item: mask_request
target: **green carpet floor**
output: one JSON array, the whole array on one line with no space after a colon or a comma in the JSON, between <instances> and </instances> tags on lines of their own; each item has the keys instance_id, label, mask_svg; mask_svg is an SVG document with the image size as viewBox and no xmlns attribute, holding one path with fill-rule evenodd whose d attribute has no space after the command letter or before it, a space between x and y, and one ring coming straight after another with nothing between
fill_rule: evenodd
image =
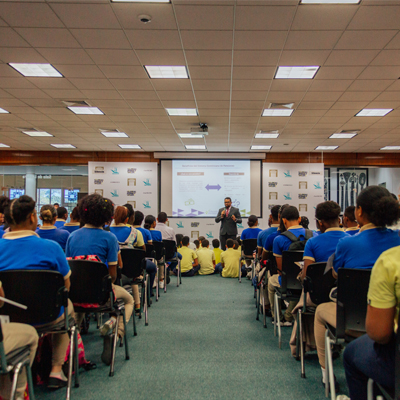
<instances>
[{"instance_id":1,"label":"green carpet floor","mask_svg":"<svg viewBox=\"0 0 400 400\"><path fill-rule=\"evenodd\" d=\"M278 347L277 337L273 336L273 327L268 317L268 329L263 328L262 322L255 320L256 312L252 288L246 279L240 285L236 279L224 279L217 275L182 279L183 283L178 289L174 276L169 285L167 295L163 294L158 302L154 302L149 311L149 325L144 327L144 319L137 320L138 336L132 337L132 320L128 330L131 360L124 360L124 349L118 347L114 377L108 377L109 368L101 363L102 341L93 322L88 334L83 336L87 359L97 363L98 369L88 372L81 370L81 386L72 390L72 399L179 399L280 399L284 400L299 399L325 399L321 381L321 373L316 354L311 352L306 359L306 379L300 378L300 363L291 357L288 343L292 328L283 328L283 340L282 351ZM36 390L36 398L49 400L65 398L65 390L51 392L39 386ZM334 363L335 372L343 394L347 392L342 362L339 358Z\"/></svg>"}]
</instances>

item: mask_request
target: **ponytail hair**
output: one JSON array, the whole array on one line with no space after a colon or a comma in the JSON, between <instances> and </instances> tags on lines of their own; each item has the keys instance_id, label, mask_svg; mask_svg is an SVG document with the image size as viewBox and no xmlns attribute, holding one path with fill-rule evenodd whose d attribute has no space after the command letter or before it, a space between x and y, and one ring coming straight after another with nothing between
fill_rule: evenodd
<instances>
[{"instance_id":1,"label":"ponytail hair","mask_svg":"<svg viewBox=\"0 0 400 400\"><path fill-rule=\"evenodd\" d=\"M53 205L49 204L41 207L40 212L40 219L44 222L52 222L54 218L58 217L57 216L57 211L54 207Z\"/></svg>"},{"instance_id":2,"label":"ponytail hair","mask_svg":"<svg viewBox=\"0 0 400 400\"><path fill-rule=\"evenodd\" d=\"M114 220L115 224L123 224L128 217L128 210L126 207L122 206L117 206L114 213Z\"/></svg>"},{"instance_id":3,"label":"ponytail hair","mask_svg":"<svg viewBox=\"0 0 400 400\"><path fill-rule=\"evenodd\" d=\"M361 207L363 212L367 215L369 221L378 227L384 227L391 226L397 223L400 218L400 206L398 201L394 199L387 189L379 186L369 186L361 191L356 201L357 207Z\"/></svg>"},{"instance_id":4,"label":"ponytail hair","mask_svg":"<svg viewBox=\"0 0 400 400\"><path fill-rule=\"evenodd\" d=\"M256 215L250 215L248 219L247 223L249 227L252 227L257 223L258 219Z\"/></svg>"},{"instance_id":5,"label":"ponytail hair","mask_svg":"<svg viewBox=\"0 0 400 400\"><path fill-rule=\"evenodd\" d=\"M24 195L16 199L12 200L5 196L0 196L0 213L4 213L4 218L8 225L15 226L24 223L35 208L35 202L30 196Z\"/></svg>"},{"instance_id":6,"label":"ponytail hair","mask_svg":"<svg viewBox=\"0 0 400 400\"><path fill-rule=\"evenodd\" d=\"M145 218L144 228L149 230L154 222L156 221L155 217L152 215L147 215Z\"/></svg>"}]
</instances>

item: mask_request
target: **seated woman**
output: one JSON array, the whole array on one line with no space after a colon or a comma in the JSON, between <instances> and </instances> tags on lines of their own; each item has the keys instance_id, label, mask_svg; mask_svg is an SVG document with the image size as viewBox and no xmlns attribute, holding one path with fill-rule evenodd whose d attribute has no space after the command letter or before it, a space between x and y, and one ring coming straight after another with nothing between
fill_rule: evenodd
<instances>
[{"instance_id":1,"label":"seated woman","mask_svg":"<svg viewBox=\"0 0 400 400\"><path fill-rule=\"evenodd\" d=\"M0 212L4 213L6 222L11 226L11 232L5 233L0 243L0 271L11 270L24 270L37 269L50 270L59 272L63 275L66 289L70 288L70 276L71 272L63 252L58 244L53 241L40 238L35 232L38 221L35 206L35 202L31 197L24 195L17 199L11 200L4 196L0 197ZM67 386L67 380L62 371L69 340L68 333L62 334L52 334L52 340L53 351L52 354L52 367L48 383L48 387L53 388L59 388ZM64 318L64 311L62 307L60 314L56 320L46 325L50 326L63 320ZM69 301L68 311L70 315L73 315L73 304Z\"/></svg>"},{"instance_id":2,"label":"seated woman","mask_svg":"<svg viewBox=\"0 0 400 400\"><path fill-rule=\"evenodd\" d=\"M113 282L115 282L117 275L117 266L119 258L119 248L118 241L115 235L102 229L102 227L112 219L114 208L112 202L97 194L93 194L87 196L81 200L78 206L81 219L84 225L81 229L77 230L70 235L66 248L66 256L74 258L78 256L97 255L104 264L108 265L108 270ZM108 365L111 363L111 338L108 333L114 329L116 322L116 317L114 316L99 329L104 338L104 348L102 356L102 361ZM128 323L132 314L134 305L134 301L131 295L123 288L113 283L113 288L117 299L122 299L125 304L125 310L126 322ZM118 328L118 334L121 338L125 334L123 320L121 317ZM77 324L80 325L84 317L84 313L77 313Z\"/></svg>"},{"instance_id":3,"label":"seated woman","mask_svg":"<svg viewBox=\"0 0 400 400\"><path fill-rule=\"evenodd\" d=\"M337 278L337 272L339 268L371 269L381 254L387 250L400 245L400 238L396 232L385 227L393 225L400 219L400 211L398 202L392 197L387 189L379 186L369 186L361 191L356 201L356 206L355 213L356 219L361 227L360 232L356 235L343 238L339 240L334 256L328 260L328 265L333 258L333 276ZM321 304L317 307L314 324L314 332L319 360L322 371L322 380L325 384L325 322L329 323L331 326L336 327L336 303L330 302Z\"/></svg>"},{"instance_id":4,"label":"seated woman","mask_svg":"<svg viewBox=\"0 0 400 400\"><path fill-rule=\"evenodd\" d=\"M58 229L69 231L67 232L71 233L80 228L80 220L78 208L76 206L70 214L70 221L69 223L65 223L61 228Z\"/></svg>"},{"instance_id":5,"label":"seated woman","mask_svg":"<svg viewBox=\"0 0 400 400\"><path fill-rule=\"evenodd\" d=\"M142 224L144 219L144 214L140 211L137 210L134 214L134 218L133 227L135 228L142 233L144 242L146 245L147 243L152 244L152 238L151 234L149 230L141 227Z\"/></svg>"},{"instance_id":6,"label":"seated woman","mask_svg":"<svg viewBox=\"0 0 400 400\"><path fill-rule=\"evenodd\" d=\"M51 204L42 206L40 213L40 218L43 222L43 224L40 228L36 229L36 233L42 238L52 240L56 242L60 245L63 250L65 250L66 245L70 232L56 228L55 223L57 218L57 214L56 209Z\"/></svg>"},{"instance_id":7,"label":"seated woman","mask_svg":"<svg viewBox=\"0 0 400 400\"><path fill-rule=\"evenodd\" d=\"M247 222L249 228L243 230L241 235L240 238L241 240L252 239L257 239L259 233L262 232L262 229L258 228L258 219L256 215L250 215Z\"/></svg>"},{"instance_id":8,"label":"seated woman","mask_svg":"<svg viewBox=\"0 0 400 400\"><path fill-rule=\"evenodd\" d=\"M156 225L156 219L155 217L151 215L147 215L145 218L144 228L150 231L151 237L152 237L152 241L162 242L162 236L161 232L155 229Z\"/></svg>"}]
</instances>

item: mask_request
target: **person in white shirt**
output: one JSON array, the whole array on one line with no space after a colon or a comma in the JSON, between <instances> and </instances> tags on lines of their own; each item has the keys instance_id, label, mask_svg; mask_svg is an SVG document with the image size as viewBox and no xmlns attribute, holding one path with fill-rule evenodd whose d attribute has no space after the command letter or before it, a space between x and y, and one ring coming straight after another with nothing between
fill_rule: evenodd
<instances>
[{"instance_id":1,"label":"person in white shirt","mask_svg":"<svg viewBox=\"0 0 400 400\"><path fill-rule=\"evenodd\" d=\"M161 232L163 241L164 240L172 240L176 242L175 232L174 232L173 228L169 227L170 226L166 225L166 221L168 221L167 214L164 212L160 212L158 215L156 229L157 230Z\"/></svg>"}]
</instances>

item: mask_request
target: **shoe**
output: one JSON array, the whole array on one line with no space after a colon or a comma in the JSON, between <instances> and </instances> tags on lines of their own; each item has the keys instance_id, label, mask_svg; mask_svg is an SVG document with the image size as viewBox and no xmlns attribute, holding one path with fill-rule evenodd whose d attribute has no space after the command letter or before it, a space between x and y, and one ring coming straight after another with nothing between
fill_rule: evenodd
<instances>
[{"instance_id":1,"label":"shoe","mask_svg":"<svg viewBox=\"0 0 400 400\"><path fill-rule=\"evenodd\" d=\"M293 322L288 321L284 320L280 323L284 324L282 326L286 327L290 327L293 326Z\"/></svg>"},{"instance_id":2,"label":"shoe","mask_svg":"<svg viewBox=\"0 0 400 400\"><path fill-rule=\"evenodd\" d=\"M159 284L159 289L164 289L164 281L160 281Z\"/></svg>"},{"instance_id":3,"label":"shoe","mask_svg":"<svg viewBox=\"0 0 400 400\"><path fill-rule=\"evenodd\" d=\"M275 323L274 318L271 318L271 321L274 326ZM281 325L279 326L283 326L283 322L281 320L279 324Z\"/></svg>"},{"instance_id":4,"label":"shoe","mask_svg":"<svg viewBox=\"0 0 400 400\"><path fill-rule=\"evenodd\" d=\"M336 398L336 400L351 400L348 396L344 395L338 395Z\"/></svg>"},{"instance_id":5,"label":"shoe","mask_svg":"<svg viewBox=\"0 0 400 400\"><path fill-rule=\"evenodd\" d=\"M140 306L137 308L135 308L135 315L138 316L140 315L141 307Z\"/></svg>"},{"instance_id":6,"label":"shoe","mask_svg":"<svg viewBox=\"0 0 400 400\"><path fill-rule=\"evenodd\" d=\"M111 333L115 327L116 321L117 320L111 319L106 322L106 323L102 325L99 329L101 336L105 336Z\"/></svg>"},{"instance_id":7,"label":"shoe","mask_svg":"<svg viewBox=\"0 0 400 400\"><path fill-rule=\"evenodd\" d=\"M112 356L112 349L113 337L108 335L106 336L104 336L103 351L101 357L102 362L106 365L108 366L111 364Z\"/></svg>"},{"instance_id":8,"label":"shoe","mask_svg":"<svg viewBox=\"0 0 400 400\"><path fill-rule=\"evenodd\" d=\"M68 381L65 381L61 379L54 377L49 377L47 387L51 389L57 389L65 387L68 385Z\"/></svg>"},{"instance_id":9,"label":"shoe","mask_svg":"<svg viewBox=\"0 0 400 400\"><path fill-rule=\"evenodd\" d=\"M170 278L168 274L166 281L168 285L170 282Z\"/></svg>"}]
</instances>

